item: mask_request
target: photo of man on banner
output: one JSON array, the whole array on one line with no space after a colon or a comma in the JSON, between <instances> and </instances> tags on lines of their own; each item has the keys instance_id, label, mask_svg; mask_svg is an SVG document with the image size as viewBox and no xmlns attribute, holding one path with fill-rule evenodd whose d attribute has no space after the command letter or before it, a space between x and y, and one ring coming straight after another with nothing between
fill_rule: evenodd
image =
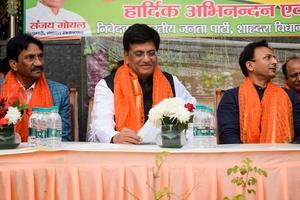
<instances>
[{"instance_id":1,"label":"photo of man on banner","mask_svg":"<svg viewBox=\"0 0 300 200\"><path fill-rule=\"evenodd\" d=\"M36 6L26 10L26 32L36 37L47 39L68 38L77 38L81 36L90 36L92 33L89 25L87 21L82 17L78 14L63 8L65 0L38 0Z\"/></svg>"}]
</instances>

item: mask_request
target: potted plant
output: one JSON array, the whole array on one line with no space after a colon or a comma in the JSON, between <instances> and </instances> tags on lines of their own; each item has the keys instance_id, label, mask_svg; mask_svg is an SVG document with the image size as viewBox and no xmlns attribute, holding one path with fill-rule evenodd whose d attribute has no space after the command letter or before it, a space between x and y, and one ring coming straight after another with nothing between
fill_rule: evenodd
<instances>
[{"instance_id":1,"label":"potted plant","mask_svg":"<svg viewBox=\"0 0 300 200\"><path fill-rule=\"evenodd\" d=\"M194 108L194 104L187 103L183 100L175 97L176 98L171 98L165 99L155 106L149 111L149 119L155 127L161 128L161 133L157 137L157 144L163 147L174 148L178 148L182 147L185 143L186 138L185 134L188 127L188 124L192 119Z\"/></svg>"},{"instance_id":2,"label":"potted plant","mask_svg":"<svg viewBox=\"0 0 300 200\"><path fill-rule=\"evenodd\" d=\"M21 105L18 96L12 96L12 97L8 99L4 98L0 98L0 148L13 148L13 146L16 146L15 139L15 124L21 119L23 112L27 109L27 105Z\"/></svg>"}]
</instances>

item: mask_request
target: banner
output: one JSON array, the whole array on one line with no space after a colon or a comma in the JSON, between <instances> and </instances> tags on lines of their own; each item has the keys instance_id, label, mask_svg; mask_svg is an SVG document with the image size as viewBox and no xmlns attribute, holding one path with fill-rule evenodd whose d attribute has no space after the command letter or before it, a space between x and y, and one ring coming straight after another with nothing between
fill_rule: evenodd
<instances>
[{"instance_id":1,"label":"banner","mask_svg":"<svg viewBox=\"0 0 300 200\"><path fill-rule=\"evenodd\" d=\"M58 0L54 1L48 0L26 0L24 4L26 12L24 17L25 21L25 31L37 37L44 39L63 38L73 38L92 35L99 36L123 35L127 27L135 23L145 23L152 26L159 32L161 36L174 37L180 36L191 37L241 37L264 36L300 36L300 4L299 0L280 0L274 1L258 0L254 1L244 0L187 0L183 1L177 0L94 0L87 1L75 0Z\"/></svg>"}]
</instances>

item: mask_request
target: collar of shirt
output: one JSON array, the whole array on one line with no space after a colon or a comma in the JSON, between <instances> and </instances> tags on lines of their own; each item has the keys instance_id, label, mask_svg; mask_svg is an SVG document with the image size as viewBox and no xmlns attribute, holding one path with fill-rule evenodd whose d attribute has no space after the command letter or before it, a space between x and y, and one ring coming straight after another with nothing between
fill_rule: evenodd
<instances>
[{"instance_id":1,"label":"collar of shirt","mask_svg":"<svg viewBox=\"0 0 300 200\"><path fill-rule=\"evenodd\" d=\"M22 87L22 88L25 92L26 96L26 102L27 104L30 100L32 96L34 88L35 88L36 82L34 82L27 90L22 83L18 80L17 80Z\"/></svg>"},{"instance_id":2,"label":"collar of shirt","mask_svg":"<svg viewBox=\"0 0 300 200\"><path fill-rule=\"evenodd\" d=\"M254 85L259 96L260 100L262 100L263 95L266 88L261 88L263 87L254 84Z\"/></svg>"}]
</instances>

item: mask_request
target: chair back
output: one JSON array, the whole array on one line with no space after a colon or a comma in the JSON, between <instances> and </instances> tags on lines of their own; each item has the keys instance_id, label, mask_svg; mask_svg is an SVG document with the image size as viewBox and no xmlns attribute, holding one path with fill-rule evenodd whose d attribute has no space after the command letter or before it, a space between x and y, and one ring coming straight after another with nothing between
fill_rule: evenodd
<instances>
[{"instance_id":1,"label":"chair back","mask_svg":"<svg viewBox=\"0 0 300 200\"><path fill-rule=\"evenodd\" d=\"M220 143L219 138L220 133L219 132L218 125L218 121L217 110L220 102L225 92L224 90L216 90L215 93L215 104L216 120L216 132L217 144L219 144Z\"/></svg>"},{"instance_id":2,"label":"chair back","mask_svg":"<svg viewBox=\"0 0 300 200\"><path fill-rule=\"evenodd\" d=\"M93 109L94 99L93 95L92 97L89 97L88 106L88 111L87 126L86 139L88 140L90 134L91 128L91 113Z\"/></svg>"},{"instance_id":3,"label":"chair back","mask_svg":"<svg viewBox=\"0 0 300 200\"><path fill-rule=\"evenodd\" d=\"M70 100L71 110L71 128L72 140L75 141L79 141L79 133L78 116L78 92L76 88L70 88L69 91Z\"/></svg>"}]
</instances>

